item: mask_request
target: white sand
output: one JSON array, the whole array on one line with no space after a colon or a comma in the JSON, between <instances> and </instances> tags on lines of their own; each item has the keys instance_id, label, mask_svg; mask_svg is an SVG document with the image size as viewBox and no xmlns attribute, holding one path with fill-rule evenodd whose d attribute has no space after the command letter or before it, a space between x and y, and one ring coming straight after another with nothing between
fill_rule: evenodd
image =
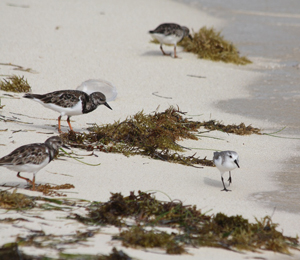
<instances>
[{"instance_id":1,"label":"white sand","mask_svg":"<svg viewBox=\"0 0 300 260\"><path fill-rule=\"evenodd\" d=\"M162 56L158 45L150 44L151 37L147 32L163 22L175 22L196 30L205 25L221 29L225 23L195 9L176 2L155 0L147 1L136 0L124 1L117 0L105 1L63 1L11 0L8 5L6 1L0 3L1 15L0 20L1 36L0 49L1 63L11 63L33 69L36 73L16 71L9 66L0 66L0 75L25 75L35 94L64 89L74 89L85 80L99 78L112 82L118 89L118 98L109 103L113 110L101 107L89 114L72 118L74 131L85 131L88 123L112 123L143 110L148 114L158 107L161 112L173 104L190 115L197 115L194 120L218 119L227 124L243 122L264 129L268 133L280 128L267 120L261 121L225 113L215 108L214 104L223 99L248 97L246 86L262 77L260 73L252 71L256 64L244 67L201 60L192 54L182 52L178 46L178 59ZM224 140L205 138L198 141L183 141L182 145L195 148L238 151L240 158L240 169L233 171L232 192L221 192L222 186L218 169L210 167L199 169L153 160L139 156L127 158L119 154L96 153L99 157L84 157L85 162L102 164L97 167L90 167L70 159L54 161L37 174L37 183L49 183L58 184L71 183L76 186L67 197L99 201L107 201L111 192L120 192L126 196L131 191L143 191L158 190L167 194L173 199L178 199L189 205L196 205L204 212L214 213L221 212L231 215L240 214L251 220L273 214L273 205L262 205L252 194L277 189L271 177L283 167L282 163L292 156L298 155L294 141L257 135L245 136L230 135L218 132L208 134ZM17 116L22 121L34 123L26 124L10 122L0 124L0 130L9 129L0 133L1 143L1 157L23 144L41 142L58 131L56 127L58 114L26 99L0 99L5 106L0 112L5 117L15 116L11 112L25 115ZM255 254L251 253L241 254L213 248L190 249L191 255L177 256L153 253L121 247L119 242L110 243L110 235L97 235L89 241L90 247L72 246L66 252L74 253L109 253L113 244L132 256L141 259L184 259L205 257L209 259L238 259L262 255L268 259L297 259L299 252L293 258L273 253ZM58 215L48 214L45 220L38 222L35 218L31 224L31 228L51 233L68 234L84 227L73 221L58 219ZM279 230L283 230L285 235L295 236L300 230L299 215L275 211L272 220L280 225ZM24 190L25 183L13 172L1 167L1 184L20 185L19 192L36 195L41 194ZM7 224L0 224L2 243L13 241L21 228L7 228ZM191 150L188 154L197 152L198 156L212 158L213 150ZM166 196L158 191L156 198L166 200ZM172 99L156 97L153 92ZM186 75L198 75L206 78L195 78ZM63 130L67 131L67 123L63 121ZM164 47L166 51L173 51L173 47ZM8 217L14 213L5 213L2 218ZM46 226L47 221L53 229ZM33 253L27 247L26 252ZM82 155L88 152L79 151ZM23 228L24 233L30 232Z\"/></svg>"}]
</instances>

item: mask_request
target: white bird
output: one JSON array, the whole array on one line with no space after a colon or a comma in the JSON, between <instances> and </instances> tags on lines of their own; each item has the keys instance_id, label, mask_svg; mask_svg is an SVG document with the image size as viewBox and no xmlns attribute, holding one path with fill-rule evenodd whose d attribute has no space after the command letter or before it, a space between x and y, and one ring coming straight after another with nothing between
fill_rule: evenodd
<instances>
[{"instance_id":1,"label":"white bird","mask_svg":"<svg viewBox=\"0 0 300 260\"><path fill-rule=\"evenodd\" d=\"M215 165L219 170L221 174L221 178L223 185L224 189L221 191L230 191L232 190L228 190L225 186L223 178L223 174L227 171L229 171L229 178L228 180L230 185L232 181L231 175L231 171L237 168L237 167L240 168L239 163L239 158L238 154L234 151L224 151L220 152L214 152L213 159L213 161Z\"/></svg>"}]
</instances>

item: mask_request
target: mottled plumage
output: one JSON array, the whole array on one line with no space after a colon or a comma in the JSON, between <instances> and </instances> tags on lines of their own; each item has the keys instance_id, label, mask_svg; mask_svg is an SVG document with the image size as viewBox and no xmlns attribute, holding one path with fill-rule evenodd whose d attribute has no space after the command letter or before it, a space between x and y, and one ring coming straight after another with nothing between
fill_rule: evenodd
<instances>
[{"instance_id":1,"label":"mottled plumage","mask_svg":"<svg viewBox=\"0 0 300 260\"><path fill-rule=\"evenodd\" d=\"M149 31L149 32L153 38L157 39L160 43L160 48L164 56L165 55L172 55L170 54L166 54L162 48L162 44L173 44L174 46L174 58L177 58L176 51L176 46L178 42L179 42L186 36L190 37L192 39L191 35L189 34L189 30L187 27L172 23L165 23L160 25L154 30Z\"/></svg>"},{"instance_id":2,"label":"mottled plumage","mask_svg":"<svg viewBox=\"0 0 300 260\"><path fill-rule=\"evenodd\" d=\"M67 121L71 131L73 131L72 127L70 123L70 116L85 114L93 111L100 105L104 105L111 109L112 109L106 101L106 98L104 94L100 92L94 92L89 95L84 92L77 90L60 90L62 91L57 91L45 94L25 94L24 97L27 98L32 99L40 103L44 106L60 113L60 115L58 118L58 131L61 132L61 127L60 122L62 116L66 115L68 116Z\"/></svg>"},{"instance_id":3,"label":"mottled plumage","mask_svg":"<svg viewBox=\"0 0 300 260\"><path fill-rule=\"evenodd\" d=\"M239 157L237 153L233 151L224 151L220 152L214 152L213 161L216 166L219 170L221 174L221 178L223 185L224 189L221 191L230 191L225 186L223 178L223 174L227 171L229 171L229 178L228 180L230 185L232 181L231 176L231 170L233 170L238 167L239 169Z\"/></svg>"},{"instance_id":4,"label":"mottled plumage","mask_svg":"<svg viewBox=\"0 0 300 260\"><path fill-rule=\"evenodd\" d=\"M44 167L51 161L52 161L58 152L59 148L64 144L59 136L54 136L49 138L43 143L35 143L22 146L16 149L9 154L5 156L0 159L0 166L3 166L11 170L18 172L17 177L24 179L28 182L32 184L32 190L35 190L35 176L38 171ZM27 178L20 176L20 172L33 172L33 179L32 181Z\"/></svg>"}]
</instances>

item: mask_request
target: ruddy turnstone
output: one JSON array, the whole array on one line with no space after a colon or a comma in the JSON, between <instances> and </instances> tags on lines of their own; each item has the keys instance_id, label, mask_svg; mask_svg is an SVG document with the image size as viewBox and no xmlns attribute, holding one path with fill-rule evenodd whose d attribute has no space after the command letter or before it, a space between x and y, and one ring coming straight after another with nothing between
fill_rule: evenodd
<instances>
[{"instance_id":1,"label":"ruddy turnstone","mask_svg":"<svg viewBox=\"0 0 300 260\"><path fill-rule=\"evenodd\" d=\"M59 148L64 144L59 136L54 136L49 138L43 143L35 143L22 146L16 149L9 154L5 156L0 159L0 166L3 166L11 170L18 172L17 177L21 178L25 180L32 185L32 190L35 190L35 176L38 171L44 167L53 160L57 153ZM20 176L20 172L33 172L33 180Z\"/></svg>"},{"instance_id":2,"label":"ruddy turnstone","mask_svg":"<svg viewBox=\"0 0 300 260\"><path fill-rule=\"evenodd\" d=\"M172 55L170 54L165 53L162 47L162 44L173 44L174 46L174 58L177 58L176 51L176 47L177 43L181 41L185 36L188 36L191 40L192 38L190 34L189 35L189 30L187 27L178 25L179 24L171 23L164 23L160 25L154 30L149 31L149 32L153 38L157 39L160 43L160 48L164 56L165 55L170 55L168 56Z\"/></svg>"},{"instance_id":3,"label":"ruddy turnstone","mask_svg":"<svg viewBox=\"0 0 300 260\"><path fill-rule=\"evenodd\" d=\"M89 95L82 91L76 90L62 90L44 94L30 94L28 93L23 96L26 98L32 99L40 103L44 106L60 113L60 115L58 118L58 130L61 134L61 116L68 115L67 122L71 131L73 131L72 127L70 123L70 117L75 115L79 115L89 113L96 109L100 105L106 105L110 110L111 108L106 101L106 98L104 94L100 92L94 92Z\"/></svg>"},{"instance_id":4,"label":"ruddy turnstone","mask_svg":"<svg viewBox=\"0 0 300 260\"><path fill-rule=\"evenodd\" d=\"M239 163L239 157L237 153L233 151L223 151L221 152L214 152L213 159L213 161L216 166L219 170L221 174L221 178L223 185L224 189L221 191L230 191L225 186L223 178L223 174L227 171L229 171L229 178L228 180L230 185L232 181L231 176L231 170L233 170L238 167L239 168L240 168Z\"/></svg>"}]
</instances>

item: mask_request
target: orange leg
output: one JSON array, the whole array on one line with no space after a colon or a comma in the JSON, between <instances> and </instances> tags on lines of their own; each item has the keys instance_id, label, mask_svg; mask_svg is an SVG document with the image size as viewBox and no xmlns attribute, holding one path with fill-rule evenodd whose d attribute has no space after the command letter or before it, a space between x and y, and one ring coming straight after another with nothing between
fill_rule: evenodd
<instances>
[{"instance_id":1,"label":"orange leg","mask_svg":"<svg viewBox=\"0 0 300 260\"><path fill-rule=\"evenodd\" d=\"M18 172L17 177L18 177L25 180L29 183L32 184L33 183L30 179L20 176L20 172Z\"/></svg>"},{"instance_id":2,"label":"orange leg","mask_svg":"<svg viewBox=\"0 0 300 260\"><path fill-rule=\"evenodd\" d=\"M172 54L169 54L165 53L162 47L162 43L160 46L160 48L164 56L165 55L170 56Z\"/></svg>"},{"instance_id":3,"label":"orange leg","mask_svg":"<svg viewBox=\"0 0 300 260\"><path fill-rule=\"evenodd\" d=\"M32 181L29 179L22 176L20 176L20 172L18 172L17 177L18 177L25 180L30 184L32 185L32 190L35 191L35 172L33 175L33 180Z\"/></svg>"},{"instance_id":4,"label":"orange leg","mask_svg":"<svg viewBox=\"0 0 300 260\"><path fill-rule=\"evenodd\" d=\"M176 45L174 45L174 58L178 58L178 56L176 54Z\"/></svg>"},{"instance_id":5,"label":"orange leg","mask_svg":"<svg viewBox=\"0 0 300 260\"><path fill-rule=\"evenodd\" d=\"M70 116L68 116L67 121L68 124L71 131L73 131L73 129L70 123Z\"/></svg>"},{"instance_id":6,"label":"orange leg","mask_svg":"<svg viewBox=\"0 0 300 260\"><path fill-rule=\"evenodd\" d=\"M61 116L59 116L58 119L58 132L61 133L62 133L61 128Z\"/></svg>"},{"instance_id":7,"label":"orange leg","mask_svg":"<svg viewBox=\"0 0 300 260\"><path fill-rule=\"evenodd\" d=\"M32 191L35 191L35 172L33 175L32 187Z\"/></svg>"}]
</instances>

